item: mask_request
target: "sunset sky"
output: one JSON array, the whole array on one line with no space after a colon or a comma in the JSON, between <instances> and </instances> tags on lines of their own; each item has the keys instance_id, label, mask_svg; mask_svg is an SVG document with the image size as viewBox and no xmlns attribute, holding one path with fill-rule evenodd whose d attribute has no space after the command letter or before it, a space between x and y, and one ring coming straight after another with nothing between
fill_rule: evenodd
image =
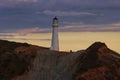
<instances>
[{"instance_id":1,"label":"sunset sky","mask_svg":"<svg viewBox=\"0 0 120 80\"><path fill-rule=\"evenodd\" d=\"M54 16L58 16L59 20L59 30L62 31L104 31L120 31L120 0L0 0L0 32L18 32L23 33L42 32L48 32L51 28L51 24L52 19Z\"/></svg>"},{"instance_id":2,"label":"sunset sky","mask_svg":"<svg viewBox=\"0 0 120 80\"><path fill-rule=\"evenodd\" d=\"M51 32L50 34L52 27L52 19L56 16L58 17L59 21L59 27L60 35L59 33L60 45L60 50L66 50L64 51L74 50L78 50L85 49L93 43L97 41L105 42L110 48L118 52L120 52L120 44L119 46L120 40L120 0L0 0L0 39L8 40L12 41L21 42L26 42L31 44L36 45L47 47L51 47Z\"/></svg>"}]
</instances>

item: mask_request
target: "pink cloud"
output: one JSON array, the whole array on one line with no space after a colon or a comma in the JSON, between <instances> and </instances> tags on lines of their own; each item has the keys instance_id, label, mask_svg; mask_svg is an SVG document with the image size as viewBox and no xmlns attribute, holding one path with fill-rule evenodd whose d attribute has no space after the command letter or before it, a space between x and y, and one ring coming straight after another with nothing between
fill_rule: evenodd
<instances>
[{"instance_id":1,"label":"pink cloud","mask_svg":"<svg viewBox=\"0 0 120 80\"><path fill-rule=\"evenodd\" d=\"M111 24L111 26L118 27L120 27L120 23L113 23L115 24Z\"/></svg>"},{"instance_id":2,"label":"pink cloud","mask_svg":"<svg viewBox=\"0 0 120 80\"><path fill-rule=\"evenodd\" d=\"M94 32L99 31L120 31L120 27L115 27L118 26L120 25L120 24L116 23L112 24L100 25L92 25L86 24L72 25L68 25L63 27L59 27L59 31L61 32L65 32L74 31L74 32L79 31L77 32L82 31L96 31ZM51 32L51 28L41 28L36 27L32 28L28 28L15 31L20 34L24 34L35 33L40 33Z\"/></svg>"},{"instance_id":3,"label":"pink cloud","mask_svg":"<svg viewBox=\"0 0 120 80\"><path fill-rule=\"evenodd\" d=\"M29 28L18 30L16 32L21 34L25 34L37 32L39 31L39 28L37 27L33 28Z\"/></svg>"},{"instance_id":4,"label":"pink cloud","mask_svg":"<svg viewBox=\"0 0 120 80\"><path fill-rule=\"evenodd\" d=\"M13 1L22 2L38 2L38 0L15 0Z\"/></svg>"},{"instance_id":5,"label":"pink cloud","mask_svg":"<svg viewBox=\"0 0 120 80\"><path fill-rule=\"evenodd\" d=\"M33 27L35 28L28 28L15 31L20 34L24 34L25 36L25 34L34 33L39 33L40 32L41 33L46 32L50 32L50 29L47 28L41 29L37 27Z\"/></svg>"}]
</instances>

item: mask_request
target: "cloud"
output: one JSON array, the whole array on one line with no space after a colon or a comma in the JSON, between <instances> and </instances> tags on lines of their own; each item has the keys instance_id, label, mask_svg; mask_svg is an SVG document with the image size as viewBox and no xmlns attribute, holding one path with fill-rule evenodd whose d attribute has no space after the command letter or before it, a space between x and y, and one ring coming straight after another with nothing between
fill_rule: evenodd
<instances>
[{"instance_id":1,"label":"cloud","mask_svg":"<svg viewBox=\"0 0 120 80\"><path fill-rule=\"evenodd\" d=\"M2 1L2 3L13 2L13 3L16 2L38 2L40 0L4 0L6 1Z\"/></svg>"},{"instance_id":2,"label":"cloud","mask_svg":"<svg viewBox=\"0 0 120 80\"><path fill-rule=\"evenodd\" d=\"M13 6L17 4L26 3L36 3L40 0L0 0L0 6Z\"/></svg>"},{"instance_id":3,"label":"cloud","mask_svg":"<svg viewBox=\"0 0 120 80\"><path fill-rule=\"evenodd\" d=\"M25 35L31 33L39 33L50 32L50 29L48 28L44 28L35 27L31 28L28 28L24 29L16 30L16 33L19 33L21 35Z\"/></svg>"},{"instance_id":4,"label":"cloud","mask_svg":"<svg viewBox=\"0 0 120 80\"><path fill-rule=\"evenodd\" d=\"M115 23L111 24L111 26L118 27L120 27L120 23Z\"/></svg>"},{"instance_id":5,"label":"cloud","mask_svg":"<svg viewBox=\"0 0 120 80\"><path fill-rule=\"evenodd\" d=\"M81 21L82 22L65 22L67 21L63 22L62 24L67 25L72 25L70 26L75 25L73 26L80 25L85 24L85 23Z\"/></svg>"},{"instance_id":6,"label":"cloud","mask_svg":"<svg viewBox=\"0 0 120 80\"><path fill-rule=\"evenodd\" d=\"M83 12L71 11L56 11L46 10L42 12L45 13L43 14L50 15L63 16L78 16L85 15L96 16L97 14L89 12Z\"/></svg>"},{"instance_id":7,"label":"cloud","mask_svg":"<svg viewBox=\"0 0 120 80\"><path fill-rule=\"evenodd\" d=\"M60 32L72 32L70 31L75 32L91 31L89 32L93 31L97 32L97 31L101 32L105 31L109 32L107 31L120 31L120 26L119 28L120 24L119 23L105 24L106 25L98 24L100 25L96 24L98 25L92 24L78 23L77 22L73 23L69 24L69 23L63 26L61 26L58 28ZM4 38L13 37L16 35L24 35L32 33L46 33L51 32L51 28L44 28L34 27L32 28L28 28L16 30L15 29L15 33L11 33L10 35L9 33L3 34L5 33L2 34L1 32L0 37L6 37Z\"/></svg>"},{"instance_id":8,"label":"cloud","mask_svg":"<svg viewBox=\"0 0 120 80\"><path fill-rule=\"evenodd\" d=\"M92 7L93 8L100 7L104 8L102 7L112 7L117 6L115 7L120 7L120 0L48 0L47 2L46 0L46 5L50 7L52 6L53 8L53 5L55 9L57 5L58 8L59 6L62 7L72 8L73 9L74 8L75 10L75 7L81 8L82 7L87 8L88 6L88 8Z\"/></svg>"},{"instance_id":9,"label":"cloud","mask_svg":"<svg viewBox=\"0 0 120 80\"><path fill-rule=\"evenodd\" d=\"M37 41L35 40L46 41L50 41L52 39L47 38L43 38L43 39L36 37L35 36L33 40L33 38L24 37L27 35L22 35L18 33L0 33L0 39L7 40L25 40L23 41L28 40L26 41L31 40Z\"/></svg>"},{"instance_id":10,"label":"cloud","mask_svg":"<svg viewBox=\"0 0 120 80\"><path fill-rule=\"evenodd\" d=\"M65 31L73 31L74 32L79 31L77 32L84 31L93 31L97 32L97 31L101 32L106 31L120 31L120 27L116 27L112 25L114 24L107 24L103 26L104 25L96 25L86 24L88 25L84 24L80 24L82 25L75 25L77 26L71 25L73 26L69 25L59 28L61 29L59 30L64 32Z\"/></svg>"},{"instance_id":11,"label":"cloud","mask_svg":"<svg viewBox=\"0 0 120 80\"><path fill-rule=\"evenodd\" d=\"M120 0L0 0L0 27L1 25L0 31L3 32L13 30L17 28L21 29L20 33L24 33L39 32L48 32L49 30L45 28L47 28L51 26L51 21L53 20L50 18L56 15L60 18L59 23L60 21L61 26L81 26L83 24L93 24L91 25L98 24L104 24L102 25L120 21ZM117 22L116 24L111 25L109 26L119 27L119 25ZM31 26L36 26L39 28L37 29L32 29ZM92 28L93 26L88 25ZM69 23L64 23L66 21ZM23 32L22 30L23 28ZM46 29L43 29L44 28Z\"/></svg>"},{"instance_id":12,"label":"cloud","mask_svg":"<svg viewBox=\"0 0 120 80\"><path fill-rule=\"evenodd\" d=\"M18 33L25 34L37 32L39 31L39 28L37 27L33 28L22 29L17 31Z\"/></svg>"},{"instance_id":13,"label":"cloud","mask_svg":"<svg viewBox=\"0 0 120 80\"><path fill-rule=\"evenodd\" d=\"M38 2L38 0L14 0L12 1L23 2Z\"/></svg>"},{"instance_id":14,"label":"cloud","mask_svg":"<svg viewBox=\"0 0 120 80\"><path fill-rule=\"evenodd\" d=\"M11 33L0 33L0 37L4 37L2 36L7 37L13 37L17 34Z\"/></svg>"},{"instance_id":15,"label":"cloud","mask_svg":"<svg viewBox=\"0 0 120 80\"><path fill-rule=\"evenodd\" d=\"M65 7L69 8L70 6L74 7L78 6L77 7L79 6L79 8L82 7L95 7L93 8L98 7L102 7L111 6L115 6L120 7L120 1L118 0L0 0L0 5L4 5L2 6L6 5L6 6L10 4L11 4L15 5L13 4L21 4L21 2L26 2L24 3L28 2L33 3L37 3L39 6L39 4L43 7L51 8L55 8L60 6L61 7ZM28 6L33 6L31 4ZM13 5L11 5L9 5L11 6Z\"/></svg>"},{"instance_id":16,"label":"cloud","mask_svg":"<svg viewBox=\"0 0 120 80\"><path fill-rule=\"evenodd\" d=\"M46 41L51 41L51 39L40 39L36 38L32 39L28 38L20 38L16 37L18 38L8 37L0 37L0 39L7 40L32 40L36 41L34 40Z\"/></svg>"}]
</instances>

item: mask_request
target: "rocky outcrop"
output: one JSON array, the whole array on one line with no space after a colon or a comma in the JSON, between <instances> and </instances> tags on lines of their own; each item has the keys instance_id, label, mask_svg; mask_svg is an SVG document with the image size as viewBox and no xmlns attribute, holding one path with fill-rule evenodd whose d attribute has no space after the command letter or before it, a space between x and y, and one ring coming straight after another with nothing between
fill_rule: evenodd
<instances>
[{"instance_id":1,"label":"rocky outcrop","mask_svg":"<svg viewBox=\"0 0 120 80\"><path fill-rule=\"evenodd\" d=\"M85 52L78 57L75 64L76 68L76 72L74 78L76 80L119 80L120 78L119 72L120 64L120 55L119 55L108 48L105 44L100 42L97 42L95 43L85 50Z\"/></svg>"},{"instance_id":2,"label":"rocky outcrop","mask_svg":"<svg viewBox=\"0 0 120 80\"><path fill-rule=\"evenodd\" d=\"M38 48L37 46L33 46L26 43L20 43L12 42L1 40L0 41L0 80L10 80L14 77L19 76L17 75L22 75L29 70L29 66L30 67L33 60L35 58L36 52ZM40 46L39 49L41 49Z\"/></svg>"},{"instance_id":3,"label":"rocky outcrop","mask_svg":"<svg viewBox=\"0 0 120 80\"><path fill-rule=\"evenodd\" d=\"M27 44L18 43L2 41L1 43L5 45L0 46L0 53L1 51L0 58L0 80L120 80L120 55L114 51L110 50L106 45L105 43L97 42L93 44L85 50L81 50L76 52L62 52L52 51L47 48L35 46ZM11 46L12 44L12 48Z\"/></svg>"}]
</instances>

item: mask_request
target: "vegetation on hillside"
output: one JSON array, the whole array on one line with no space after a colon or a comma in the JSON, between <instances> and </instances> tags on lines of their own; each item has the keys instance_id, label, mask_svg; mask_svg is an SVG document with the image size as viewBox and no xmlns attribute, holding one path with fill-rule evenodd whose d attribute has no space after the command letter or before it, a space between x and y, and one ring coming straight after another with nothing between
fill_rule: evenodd
<instances>
[{"instance_id":1,"label":"vegetation on hillside","mask_svg":"<svg viewBox=\"0 0 120 80\"><path fill-rule=\"evenodd\" d=\"M29 48L31 46L29 44L25 43L10 42L9 41L1 40L0 41L0 80L11 80L12 78L12 77L23 74L27 69L28 71L28 66L30 65L26 60L28 59L26 58L27 59L19 57L21 55L17 55L19 54L15 52L15 49L19 47Z\"/></svg>"}]
</instances>

